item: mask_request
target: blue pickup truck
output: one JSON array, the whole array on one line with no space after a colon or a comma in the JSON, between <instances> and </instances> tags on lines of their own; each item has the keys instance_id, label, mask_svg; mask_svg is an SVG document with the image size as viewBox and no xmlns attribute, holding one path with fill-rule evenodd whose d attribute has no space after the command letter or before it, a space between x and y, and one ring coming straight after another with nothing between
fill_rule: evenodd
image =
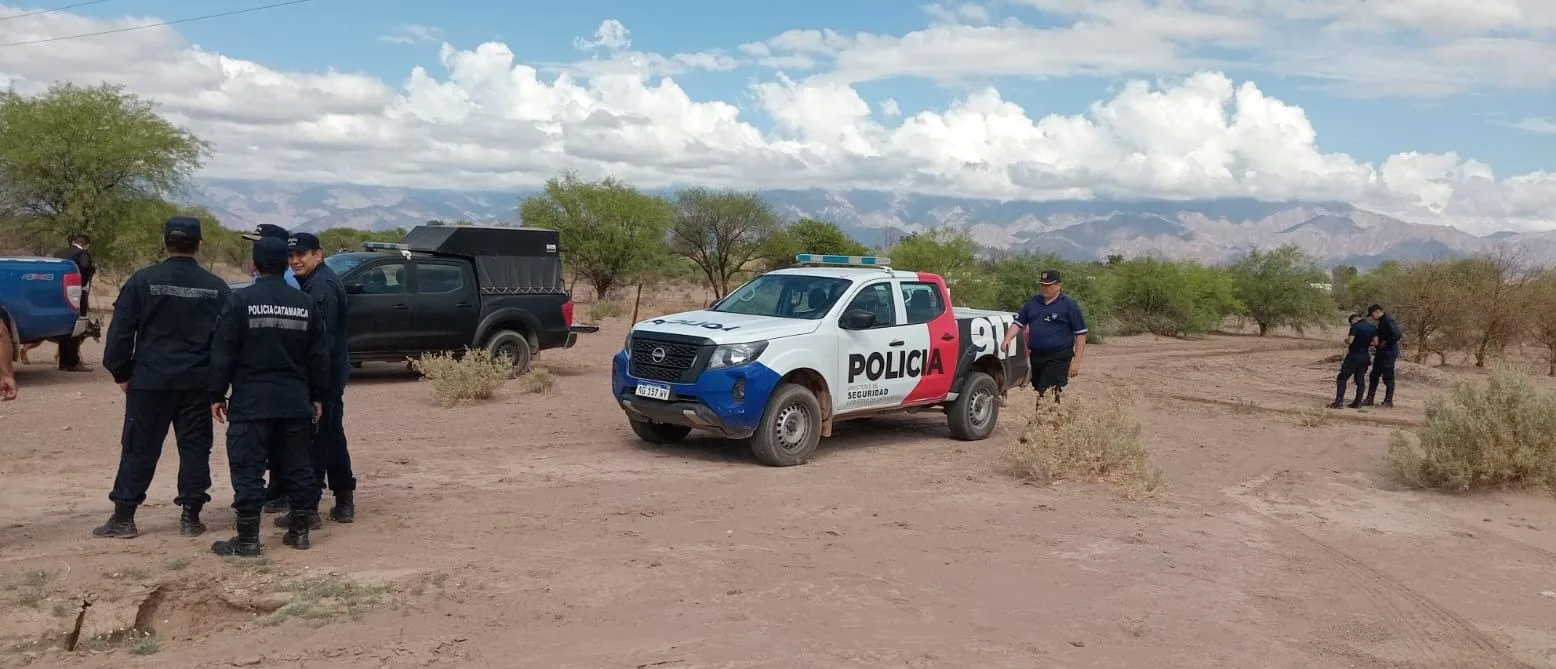
<instances>
[{"instance_id":1,"label":"blue pickup truck","mask_svg":"<svg viewBox=\"0 0 1556 669\"><path fill-rule=\"evenodd\" d=\"M15 344L27 344L67 336L79 336L87 328L87 322L79 312L82 293L82 277L75 263L69 260L39 257L16 257L0 256L0 303L8 317L7 329L12 335ZM13 350L19 351L21 346L13 346Z\"/></svg>"}]
</instances>

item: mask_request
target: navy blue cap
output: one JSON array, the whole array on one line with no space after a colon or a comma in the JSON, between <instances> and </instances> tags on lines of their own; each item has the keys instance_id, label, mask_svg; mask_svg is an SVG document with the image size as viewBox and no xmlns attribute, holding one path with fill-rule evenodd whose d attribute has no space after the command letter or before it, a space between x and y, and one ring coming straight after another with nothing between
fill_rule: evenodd
<instances>
[{"instance_id":1,"label":"navy blue cap","mask_svg":"<svg viewBox=\"0 0 1556 669\"><path fill-rule=\"evenodd\" d=\"M304 251L323 250L319 238L314 234L305 232L293 233L288 241L288 249L294 251Z\"/></svg>"},{"instance_id":2,"label":"navy blue cap","mask_svg":"<svg viewBox=\"0 0 1556 669\"><path fill-rule=\"evenodd\" d=\"M266 236L254 241L252 253L252 258L256 267L262 271L269 270L269 273L279 273L284 271L288 263L287 243L282 238Z\"/></svg>"},{"instance_id":3,"label":"navy blue cap","mask_svg":"<svg viewBox=\"0 0 1556 669\"><path fill-rule=\"evenodd\" d=\"M1057 270L1048 269L1042 272L1039 278L1040 284L1053 284L1061 282L1061 273Z\"/></svg>"},{"instance_id":4,"label":"navy blue cap","mask_svg":"<svg viewBox=\"0 0 1556 669\"><path fill-rule=\"evenodd\" d=\"M200 222L197 218L184 216L176 216L168 218L164 225L164 238L178 236L197 241L201 239L201 227Z\"/></svg>"},{"instance_id":5,"label":"navy blue cap","mask_svg":"<svg viewBox=\"0 0 1556 669\"><path fill-rule=\"evenodd\" d=\"M284 242L288 236L288 231L280 226L269 224L260 224L251 232L243 233L241 237L252 241L256 241L262 238L271 237L278 238Z\"/></svg>"}]
</instances>

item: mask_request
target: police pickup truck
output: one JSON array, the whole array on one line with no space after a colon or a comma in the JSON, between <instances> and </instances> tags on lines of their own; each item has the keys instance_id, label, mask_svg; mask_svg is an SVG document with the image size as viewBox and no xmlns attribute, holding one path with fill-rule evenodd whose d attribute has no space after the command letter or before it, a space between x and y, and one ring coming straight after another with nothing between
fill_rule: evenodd
<instances>
[{"instance_id":1,"label":"police pickup truck","mask_svg":"<svg viewBox=\"0 0 1556 669\"><path fill-rule=\"evenodd\" d=\"M892 270L884 257L798 254L798 266L759 275L707 309L636 322L613 361L612 391L638 437L653 443L677 442L695 428L730 439L748 439L756 459L773 467L805 464L836 422L897 411L943 408L953 437L963 440L983 440L994 431L1002 395L1028 378L1027 359L1022 341L999 347L1014 313L952 307L947 286L938 275Z\"/></svg>"},{"instance_id":2,"label":"police pickup truck","mask_svg":"<svg viewBox=\"0 0 1556 669\"><path fill-rule=\"evenodd\" d=\"M71 260L39 257L0 257L0 304L7 318L7 330L13 338L13 355L18 355L22 345L63 337L80 336L89 324L80 312L82 293L82 277L77 266Z\"/></svg>"}]
</instances>

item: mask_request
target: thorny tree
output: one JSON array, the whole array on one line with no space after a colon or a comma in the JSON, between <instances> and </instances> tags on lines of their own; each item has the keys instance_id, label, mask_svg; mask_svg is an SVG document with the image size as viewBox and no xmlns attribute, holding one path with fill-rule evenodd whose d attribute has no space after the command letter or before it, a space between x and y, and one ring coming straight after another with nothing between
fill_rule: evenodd
<instances>
[{"instance_id":1,"label":"thorny tree","mask_svg":"<svg viewBox=\"0 0 1556 669\"><path fill-rule=\"evenodd\" d=\"M767 203L753 193L715 192L700 188L681 191L676 202L675 222L671 237L672 250L693 262L702 270L715 294L717 300L729 294L731 278L760 260L769 260L780 251L774 243L783 230L782 222Z\"/></svg>"}]
</instances>

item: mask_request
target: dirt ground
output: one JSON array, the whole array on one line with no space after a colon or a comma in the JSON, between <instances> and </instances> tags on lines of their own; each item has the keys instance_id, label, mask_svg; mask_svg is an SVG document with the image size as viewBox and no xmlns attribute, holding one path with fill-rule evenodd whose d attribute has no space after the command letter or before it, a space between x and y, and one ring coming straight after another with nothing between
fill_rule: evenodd
<instances>
[{"instance_id":1,"label":"dirt ground","mask_svg":"<svg viewBox=\"0 0 1556 669\"><path fill-rule=\"evenodd\" d=\"M307 553L285 548L266 517L264 562L244 564L212 556L208 544L231 534L230 489L221 446L214 453L210 533L197 539L177 536L174 451L170 440L134 540L93 540L89 531L107 517L124 399L105 374L69 375L50 369L51 344L19 371L21 399L0 406L0 455L0 666L99 667L1111 667L1556 667L1556 501L1520 494L1453 496L1406 491L1393 484L1381 460L1389 431L1421 420L1423 397L1468 371L1402 367L1398 409L1318 412L1332 391L1334 340L1218 336L1201 342L1129 337L1091 348L1078 390L1123 383L1138 390L1137 412L1171 489L1157 501L1131 502L1107 487L1089 484L1027 485L1002 472L998 456L1021 427L1009 419L988 442L953 442L939 413L921 413L843 424L806 467L761 467L733 443L695 437L681 447L649 447L635 440L608 392L609 357L620 346L626 319L611 319L573 350L546 352L537 361L559 375L555 392L536 396L511 388L487 404L447 410L433 406L426 385L396 365L370 365L352 377L347 424L360 489L356 524L327 523ZM57 649L79 616L83 626L73 653ZM101 347L88 344L87 362L97 364Z\"/></svg>"}]
</instances>

